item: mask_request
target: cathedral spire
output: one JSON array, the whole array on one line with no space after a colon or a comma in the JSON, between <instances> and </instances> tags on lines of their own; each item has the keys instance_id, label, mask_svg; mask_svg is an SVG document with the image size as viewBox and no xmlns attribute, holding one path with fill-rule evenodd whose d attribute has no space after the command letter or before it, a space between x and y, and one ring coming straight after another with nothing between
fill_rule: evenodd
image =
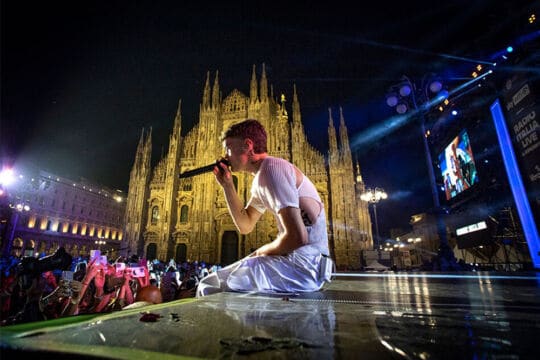
<instances>
[{"instance_id":1,"label":"cathedral spire","mask_svg":"<svg viewBox=\"0 0 540 360\"><path fill-rule=\"evenodd\" d=\"M141 135L139 141L139 143L137 149L137 153L138 153L142 152L143 148L144 138L144 126L141 131Z\"/></svg>"},{"instance_id":2,"label":"cathedral spire","mask_svg":"<svg viewBox=\"0 0 540 360\"><path fill-rule=\"evenodd\" d=\"M144 162L143 166L147 168L150 168L151 163L152 143L151 139L152 135L152 127L150 127L149 131L146 138L146 142L144 148L144 152L143 159L144 157Z\"/></svg>"},{"instance_id":3,"label":"cathedral spire","mask_svg":"<svg viewBox=\"0 0 540 360\"><path fill-rule=\"evenodd\" d=\"M132 169L132 173L133 171L137 172L142 165L141 165L143 161L144 147L144 126L141 131L141 135L139 141L136 151L134 163Z\"/></svg>"},{"instance_id":4,"label":"cathedral spire","mask_svg":"<svg viewBox=\"0 0 540 360\"><path fill-rule=\"evenodd\" d=\"M293 87L293 99L292 103L293 117L293 121L296 125L301 123L301 118L300 107L297 94L296 84L294 82Z\"/></svg>"},{"instance_id":5,"label":"cathedral spire","mask_svg":"<svg viewBox=\"0 0 540 360\"><path fill-rule=\"evenodd\" d=\"M178 137L180 136L181 132L181 125L182 121L181 112L181 105L182 101L183 100L179 99L177 111L176 116L174 121L173 136Z\"/></svg>"},{"instance_id":6,"label":"cathedral spire","mask_svg":"<svg viewBox=\"0 0 540 360\"><path fill-rule=\"evenodd\" d=\"M220 98L219 79L219 74L218 70L216 70L216 74L212 91L212 107L215 108L219 108Z\"/></svg>"},{"instance_id":7,"label":"cathedral spire","mask_svg":"<svg viewBox=\"0 0 540 360\"><path fill-rule=\"evenodd\" d=\"M257 78L256 77L256 67L257 66L253 65L251 81L250 82L250 102L253 103L257 102L258 98Z\"/></svg>"},{"instance_id":8,"label":"cathedral spire","mask_svg":"<svg viewBox=\"0 0 540 360\"><path fill-rule=\"evenodd\" d=\"M285 115L286 117L287 113L286 108L285 109L286 98L284 94L281 94L280 101L280 115Z\"/></svg>"},{"instance_id":9,"label":"cathedral spire","mask_svg":"<svg viewBox=\"0 0 540 360\"><path fill-rule=\"evenodd\" d=\"M204 90L203 95L203 99L202 108L205 109L209 108L210 106L210 73L211 72L207 71L207 75Z\"/></svg>"},{"instance_id":10,"label":"cathedral spire","mask_svg":"<svg viewBox=\"0 0 540 360\"><path fill-rule=\"evenodd\" d=\"M340 141L341 151L345 160L347 160L351 161L351 154L348 137L348 132L347 128L345 124L342 107L340 107L340 127L339 131L340 135Z\"/></svg>"},{"instance_id":11,"label":"cathedral spire","mask_svg":"<svg viewBox=\"0 0 540 360\"><path fill-rule=\"evenodd\" d=\"M262 67L262 71L260 83L260 100L264 102L264 101L268 101L268 84L266 74L265 65L263 62Z\"/></svg>"},{"instance_id":12,"label":"cathedral spire","mask_svg":"<svg viewBox=\"0 0 540 360\"><path fill-rule=\"evenodd\" d=\"M336 157L338 153L338 149L337 142L336 133L332 116L331 108L328 108L329 116L329 126L328 130L329 138L329 154L331 159Z\"/></svg>"}]
</instances>

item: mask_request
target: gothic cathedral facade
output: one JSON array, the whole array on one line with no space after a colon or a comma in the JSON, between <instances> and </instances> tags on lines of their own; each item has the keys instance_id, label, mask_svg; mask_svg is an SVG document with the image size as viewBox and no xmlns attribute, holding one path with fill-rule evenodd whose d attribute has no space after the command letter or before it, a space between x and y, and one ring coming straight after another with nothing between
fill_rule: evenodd
<instances>
[{"instance_id":1,"label":"gothic cathedral facade","mask_svg":"<svg viewBox=\"0 0 540 360\"><path fill-rule=\"evenodd\" d=\"M226 265L245 256L261 245L272 240L278 234L275 222L269 212L265 213L252 233L243 236L237 231L229 214L223 193L211 172L180 179L179 174L214 162L223 155L220 133L233 124L248 118L258 119L265 127L268 134L268 154L290 160L313 181L323 200L328 221L328 230L331 255L339 269L359 269L361 265L361 251L374 248L368 204L359 198L365 188L358 164L353 164L343 113L340 108L339 130L337 134L330 108L328 129L329 149L326 157L308 143L301 119L301 113L295 84L293 88L291 119L286 111L284 94L279 100L274 99L272 87L268 85L264 64L258 81L255 65L252 72L248 97L236 88L222 100L217 71L212 86L208 72L200 106L199 121L185 136L181 135L182 121L180 100L169 142L168 153L163 156L155 167L151 168L151 130L141 135L130 175L123 244L125 255L134 254L151 259L186 261L203 261L207 263ZM250 192L251 175L236 172L234 179L239 195L247 202Z\"/></svg>"}]
</instances>

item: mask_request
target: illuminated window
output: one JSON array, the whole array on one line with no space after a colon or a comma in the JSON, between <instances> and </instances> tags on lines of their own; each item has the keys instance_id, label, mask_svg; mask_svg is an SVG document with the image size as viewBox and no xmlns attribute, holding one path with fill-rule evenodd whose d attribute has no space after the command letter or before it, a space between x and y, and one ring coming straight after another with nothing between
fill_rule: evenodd
<instances>
[{"instance_id":1,"label":"illuminated window","mask_svg":"<svg viewBox=\"0 0 540 360\"><path fill-rule=\"evenodd\" d=\"M35 226L36 221L36 217L35 216L31 216L28 221L28 228L34 228Z\"/></svg>"}]
</instances>

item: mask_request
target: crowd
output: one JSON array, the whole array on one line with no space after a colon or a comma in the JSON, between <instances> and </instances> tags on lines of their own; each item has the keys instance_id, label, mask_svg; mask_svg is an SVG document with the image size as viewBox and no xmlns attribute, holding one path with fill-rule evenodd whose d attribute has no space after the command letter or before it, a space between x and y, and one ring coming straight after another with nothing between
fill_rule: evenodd
<instances>
[{"instance_id":1,"label":"crowd","mask_svg":"<svg viewBox=\"0 0 540 360\"><path fill-rule=\"evenodd\" d=\"M38 321L82 314L110 312L143 305L166 302L195 296L195 292L200 280L219 269L218 265L208 266L203 262L198 261L178 263L172 258L168 263L158 260L150 261L135 255L128 258L120 257L112 261L99 253L86 257L73 258L60 247L54 254L40 258L30 257L17 258L13 257L0 259L0 326Z\"/></svg>"}]
</instances>

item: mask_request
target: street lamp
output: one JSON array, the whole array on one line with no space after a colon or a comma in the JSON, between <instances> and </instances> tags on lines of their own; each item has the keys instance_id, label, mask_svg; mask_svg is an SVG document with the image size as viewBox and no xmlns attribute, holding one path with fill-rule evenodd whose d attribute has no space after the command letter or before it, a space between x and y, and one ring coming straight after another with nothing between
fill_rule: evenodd
<instances>
[{"instance_id":1,"label":"street lamp","mask_svg":"<svg viewBox=\"0 0 540 360\"><path fill-rule=\"evenodd\" d=\"M395 108L396 112L400 114L404 114L408 112L410 107L412 107L412 115L418 114L420 118L420 128L422 135L426 163L428 171L435 214L436 218L437 230L440 242L439 253L439 259L447 261L447 264L441 264L441 270L457 268L457 262L451 248L448 243L445 225L440 204L438 190L429 146L425 124L426 120L426 113L435 105L439 103L448 97L448 92L444 90L441 82L432 74L425 74L422 79L418 88L408 76L402 76L402 81L398 84L394 86L386 98L387 105Z\"/></svg>"},{"instance_id":2,"label":"street lamp","mask_svg":"<svg viewBox=\"0 0 540 360\"><path fill-rule=\"evenodd\" d=\"M100 239L101 240L96 240L95 243L98 247L98 248L100 251L101 253L101 246L106 244L106 241L102 240L101 236Z\"/></svg>"},{"instance_id":3,"label":"street lamp","mask_svg":"<svg viewBox=\"0 0 540 360\"><path fill-rule=\"evenodd\" d=\"M388 197L387 193L381 188L377 187L373 189L368 187L365 192L361 194L361 200L366 201L373 204L373 208L375 221L376 237L377 250L379 250L379 231L378 226L376 206L379 201Z\"/></svg>"},{"instance_id":4,"label":"street lamp","mask_svg":"<svg viewBox=\"0 0 540 360\"><path fill-rule=\"evenodd\" d=\"M15 233L18 225L20 214L24 212L28 212L31 210L29 205L20 203L15 205L10 204L10 207L13 211L13 215L10 234L6 246L5 255L9 257L11 255L11 251L13 243L15 237Z\"/></svg>"}]
</instances>

